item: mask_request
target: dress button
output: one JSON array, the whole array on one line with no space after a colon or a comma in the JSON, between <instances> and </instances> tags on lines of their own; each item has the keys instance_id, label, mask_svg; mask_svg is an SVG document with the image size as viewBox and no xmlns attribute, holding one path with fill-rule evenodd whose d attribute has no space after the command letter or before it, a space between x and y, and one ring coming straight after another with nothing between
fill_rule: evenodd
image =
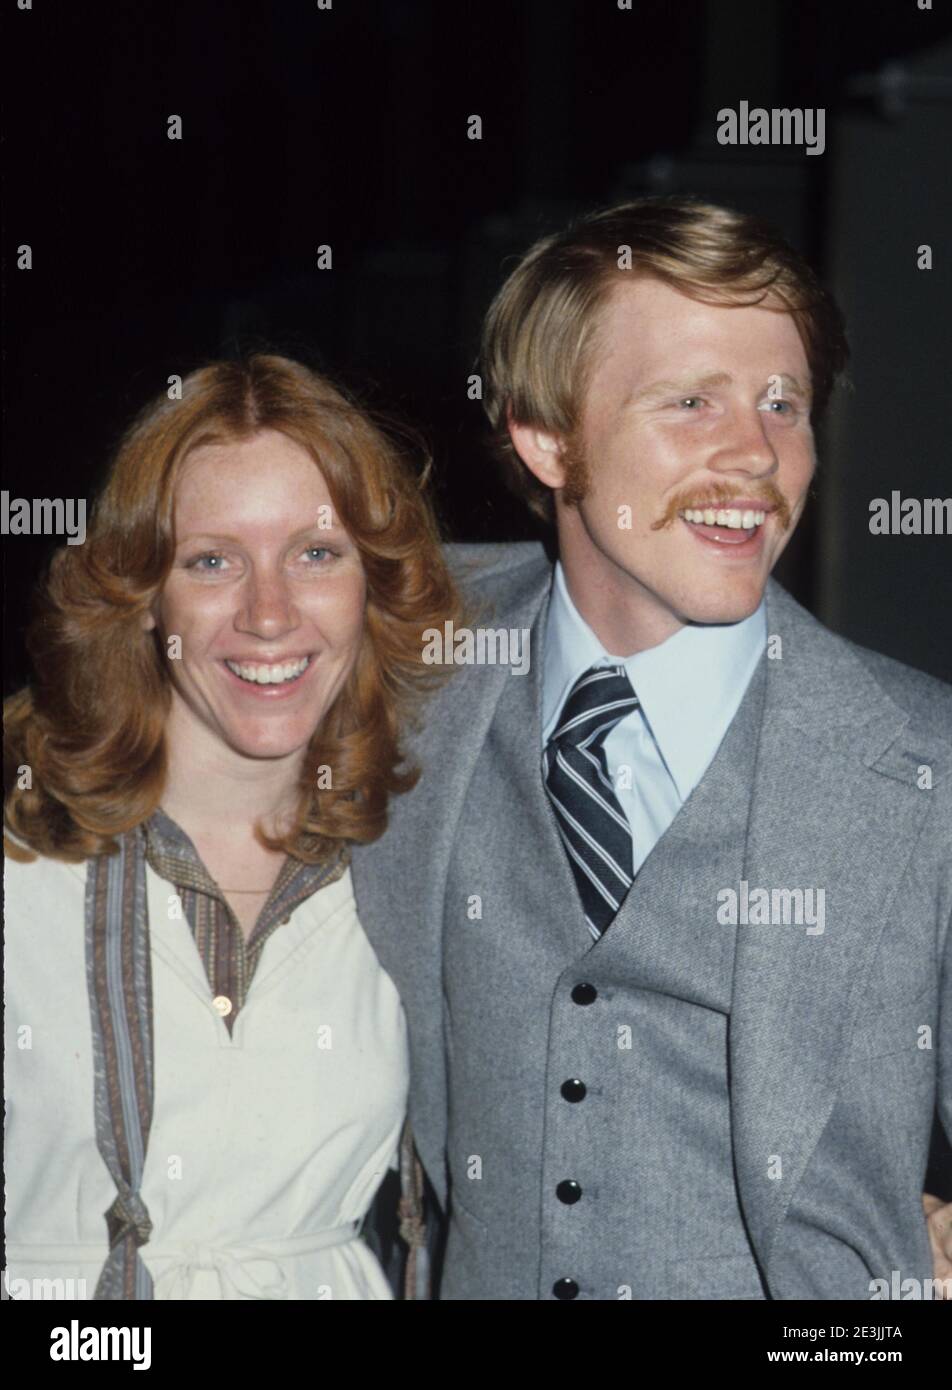
<instances>
[{"instance_id":1,"label":"dress button","mask_svg":"<svg viewBox=\"0 0 952 1390\"><path fill-rule=\"evenodd\" d=\"M557 1185L556 1194L560 1201L570 1205L575 1203L582 1197L582 1190L578 1182L574 1180L564 1180Z\"/></svg>"},{"instance_id":2,"label":"dress button","mask_svg":"<svg viewBox=\"0 0 952 1390\"><path fill-rule=\"evenodd\" d=\"M556 1281L552 1290L554 1297L562 1301L567 1301L575 1299L577 1297L579 1290L577 1283L572 1279L567 1277Z\"/></svg>"},{"instance_id":3,"label":"dress button","mask_svg":"<svg viewBox=\"0 0 952 1390\"><path fill-rule=\"evenodd\" d=\"M225 1017L232 1011L232 1002L227 996L219 995L213 999L213 1007L220 1016Z\"/></svg>"},{"instance_id":4,"label":"dress button","mask_svg":"<svg viewBox=\"0 0 952 1390\"><path fill-rule=\"evenodd\" d=\"M586 1085L579 1079L575 1078L564 1081L560 1089L562 1097L567 1101L572 1103L576 1103L582 1100L585 1096L587 1092Z\"/></svg>"},{"instance_id":5,"label":"dress button","mask_svg":"<svg viewBox=\"0 0 952 1390\"><path fill-rule=\"evenodd\" d=\"M579 983L574 986L571 992L571 997L574 1002L579 1005L589 1005L594 1002L597 997L597 991L594 986L588 983Z\"/></svg>"}]
</instances>

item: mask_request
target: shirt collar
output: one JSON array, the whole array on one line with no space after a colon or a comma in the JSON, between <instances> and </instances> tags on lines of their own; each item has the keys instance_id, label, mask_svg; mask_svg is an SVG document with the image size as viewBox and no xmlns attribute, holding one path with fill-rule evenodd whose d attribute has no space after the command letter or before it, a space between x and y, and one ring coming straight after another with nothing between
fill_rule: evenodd
<instances>
[{"instance_id":1,"label":"shirt collar","mask_svg":"<svg viewBox=\"0 0 952 1390\"><path fill-rule=\"evenodd\" d=\"M143 823L147 859L151 867L165 879L177 885L190 887L220 901L225 901L220 889L205 867L190 837L161 807L157 807L149 819Z\"/></svg>"},{"instance_id":2,"label":"shirt collar","mask_svg":"<svg viewBox=\"0 0 952 1390\"><path fill-rule=\"evenodd\" d=\"M146 858L152 868L168 882L203 893L227 906L223 892L207 870L190 837L160 806L143 824ZM266 905L266 912L278 901L285 908L290 901L302 901L323 886L335 881L349 865L351 856L349 844L342 842L332 848L330 857L316 863L306 863L286 855ZM320 842L314 837L308 837L308 843L316 846Z\"/></svg>"},{"instance_id":3,"label":"shirt collar","mask_svg":"<svg viewBox=\"0 0 952 1390\"><path fill-rule=\"evenodd\" d=\"M766 600L747 618L737 623L688 625L658 646L625 658L608 653L578 611L568 591L561 563L557 561L547 617L543 669L543 743L548 740L568 693L580 675L592 665L623 665L642 708L627 718L636 721L643 716L682 800L686 800L710 763L739 706L766 643Z\"/></svg>"}]
</instances>

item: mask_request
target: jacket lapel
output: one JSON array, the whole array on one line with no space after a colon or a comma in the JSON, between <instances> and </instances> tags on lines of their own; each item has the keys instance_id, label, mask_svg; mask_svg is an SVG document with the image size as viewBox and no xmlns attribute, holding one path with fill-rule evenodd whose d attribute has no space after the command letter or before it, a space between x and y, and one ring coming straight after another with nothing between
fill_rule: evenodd
<instances>
[{"instance_id":1,"label":"jacket lapel","mask_svg":"<svg viewBox=\"0 0 952 1390\"><path fill-rule=\"evenodd\" d=\"M507 666L460 666L424 707L420 730L406 741L408 759L422 767L422 774L414 790L392 800L388 832L374 844L355 848L351 864L359 918L383 966L397 986L406 1009L411 1047L410 1119L417 1150L444 1211L447 1191L445 1152L447 1092L443 1037L442 938L447 874L462 804L497 705L507 681L539 679L533 668L542 654L533 644L529 674L515 677ZM525 564L512 565L513 547L498 547L498 555L506 557L498 575L493 574L493 606L480 614L481 626L531 630L551 584L552 568L539 547L526 547L531 554ZM462 586L467 588L468 547L446 547ZM491 565L497 547L479 547Z\"/></svg>"},{"instance_id":2,"label":"jacket lapel","mask_svg":"<svg viewBox=\"0 0 952 1390\"><path fill-rule=\"evenodd\" d=\"M825 890L823 933L802 925L738 925L730 1028L731 1104L739 1189L755 1247L765 1269L779 1225L834 1106L845 1047L863 1002L866 975L929 802L915 787L915 752L904 748L902 735L909 718L883 691L854 651L826 630L772 580L767 589L768 640L782 642L780 659L768 659L764 714L756 760L745 866L749 888Z\"/></svg>"}]
</instances>

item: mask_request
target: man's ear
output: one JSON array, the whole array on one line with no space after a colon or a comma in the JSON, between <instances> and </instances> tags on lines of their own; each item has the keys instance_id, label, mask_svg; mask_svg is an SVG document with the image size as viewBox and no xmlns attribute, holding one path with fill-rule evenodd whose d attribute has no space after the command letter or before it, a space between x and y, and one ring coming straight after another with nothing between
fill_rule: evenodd
<instances>
[{"instance_id":1,"label":"man's ear","mask_svg":"<svg viewBox=\"0 0 952 1390\"><path fill-rule=\"evenodd\" d=\"M565 483L565 467L563 459L563 444L559 436L535 426L519 424L509 418L508 431L514 448L531 472L544 484L552 488L562 488Z\"/></svg>"}]
</instances>

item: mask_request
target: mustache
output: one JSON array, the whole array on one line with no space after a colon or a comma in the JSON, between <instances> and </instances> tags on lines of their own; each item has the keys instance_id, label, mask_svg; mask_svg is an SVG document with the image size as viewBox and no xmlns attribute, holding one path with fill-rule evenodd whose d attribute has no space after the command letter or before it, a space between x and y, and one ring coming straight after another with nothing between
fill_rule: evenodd
<instances>
[{"instance_id":1,"label":"mustache","mask_svg":"<svg viewBox=\"0 0 952 1390\"><path fill-rule=\"evenodd\" d=\"M772 512L781 530L788 529L791 519L791 507L775 483L769 482L758 487L741 489L725 484L715 484L705 489L702 495L697 490L681 492L670 500L661 518L651 524L650 530L667 529L678 519L679 512L687 508L720 510L732 506L737 498L754 499Z\"/></svg>"}]
</instances>

